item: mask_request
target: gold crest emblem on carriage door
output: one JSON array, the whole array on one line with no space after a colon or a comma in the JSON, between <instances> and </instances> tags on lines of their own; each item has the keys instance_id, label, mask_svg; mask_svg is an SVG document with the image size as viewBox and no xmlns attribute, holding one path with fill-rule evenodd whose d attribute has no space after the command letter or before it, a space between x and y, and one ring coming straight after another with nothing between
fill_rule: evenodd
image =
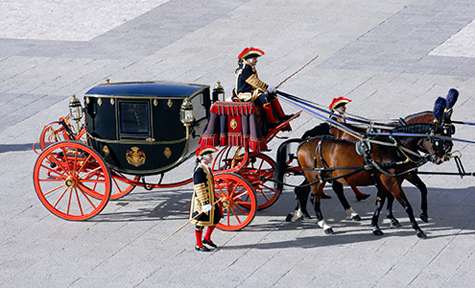
<instances>
[{"instance_id":1,"label":"gold crest emblem on carriage door","mask_svg":"<svg viewBox=\"0 0 475 288\"><path fill-rule=\"evenodd\" d=\"M167 104L167 106L171 109L173 105L173 103L172 99L168 99Z\"/></svg>"},{"instance_id":2,"label":"gold crest emblem on carriage door","mask_svg":"<svg viewBox=\"0 0 475 288\"><path fill-rule=\"evenodd\" d=\"M145 153L138 147L134 146L128 149L126 153L126 159L129 164L133 166L138 167L144 164L146 159Z\"/></svg>"},{"instance_id":3,"label":"gold crest emblem on carriage door","mask_svg":"<svg viewBox=\"0 0 475 288\"><path fill-rule=\"evenodd\" d=\"M172 155L172 149L171 151L170 147L165 147L163 153L163 154L167 159L171 157Z\"/></svg>"},{"instance_id":4,"label":"gold crest emblem on carriage door","mask_svg":"<svg viewBox=\"0 0 475 288\"><path fill-rule=\"evenodd\" d=\"M238 124L236 120L237 119L232 119L230 122L230 128L231 126L232 130L235 130L237 128Z\"/></svg>"}]
</instances>

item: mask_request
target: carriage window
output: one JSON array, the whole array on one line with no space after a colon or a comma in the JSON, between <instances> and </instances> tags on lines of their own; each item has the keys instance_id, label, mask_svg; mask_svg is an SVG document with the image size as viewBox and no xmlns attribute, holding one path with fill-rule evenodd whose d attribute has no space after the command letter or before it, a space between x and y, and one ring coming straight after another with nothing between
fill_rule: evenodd
<instances>
[{"instance_id":1,"label":"carriage window","mask_svg":"<svg viewBox=\"0 0 475 288\"><path fill-rule=\"evenodd\" d=\"M150 136L150 119L149 102L120 102L119 106L120 132L121 136L138 137L145 137Z\"/></svg>"}]
</instances>

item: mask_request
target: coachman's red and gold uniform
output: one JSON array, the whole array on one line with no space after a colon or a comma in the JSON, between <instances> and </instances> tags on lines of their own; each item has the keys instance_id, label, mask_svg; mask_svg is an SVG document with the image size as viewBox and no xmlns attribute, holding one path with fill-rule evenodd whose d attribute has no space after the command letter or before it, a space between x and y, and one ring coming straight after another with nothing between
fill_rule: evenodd
<instances>
[{"instance_id":1,"label":"coachman's red and gold uniform","mask_svg":"<svg viewBox=\"0 0 475 288\"><path fill-rule=\"evenodd\" d=\"M257 62L257 58L265 55L264 51L258 48L248 47L242 50L238 57L238 67L236 70L236 83L235 92L240 101L252 101L260 105L264 110L266 118L268 124L275 125L282 121L286 120L290 116L286 116L278 100L275 96L276 89L259 79L255 65ZM290 130L290 126L283 128L283 130Z\"/></svg>"},{"instance_id":2,"label":"coachman's red and gold uniform","mask_svg":"<svg viewBox=\"0 0 475 288\"><path fill-rule=\"evenodd\" d=\"M190 220L195 226L195 233L196 241L195 250L200 251L210 251L203 243L212 247L217 248L216 244L212 243L211 236L216 224L218 224L221 218L221 213L220 208L214 197L214 179L209 167L201 161L201 158L216 151L215 147L203 147L197 151L197 158L198 162L193 174L193 193L190 211ZM202 239L203 229L206 225L207 229L204 239Z\"/></svg>"}]
</instances>

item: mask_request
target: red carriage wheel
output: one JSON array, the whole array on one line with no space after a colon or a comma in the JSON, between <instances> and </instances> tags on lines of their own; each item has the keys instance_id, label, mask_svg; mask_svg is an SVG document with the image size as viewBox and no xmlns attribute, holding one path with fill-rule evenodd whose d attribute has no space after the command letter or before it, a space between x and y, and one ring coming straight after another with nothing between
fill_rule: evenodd
<instances>
[{"instance_id":1,"label":"red carriage wheel","mask_svg":"<svg viewBox=\"0 0 475 288\"><path fill-rule=\"evenodd\" d=\"M249 154L245 148L240 146L226 146L220 150L216 156L211 167L213 171L218 172L236 172L245 167L249 159Z\"/></svg>"},{"instance_id":2,"label":"red carriage wheel","mask_svg":"<svg viewBox=\"0 0 475 288\"><path fill-rule=\"evenodd\" d=\"M69 117L68 116L64 117L60 117L60 121L51 122L43 127L42 131L39 138L39 145L41 150L44 150L49 144L56 143L64 141L73 140L79 141L85 143L87 142L86 136L86 132L85 128L81 128L81 129L77 135L74 135L74 140L69 136L65 127L64 128L64 124L69 126Z\"/></svg>"},{"instance_id":3,"label":"red carriage wheel","mask_svg":"<svg viewBox=\"0 0 475 288\"><path fill-rule=\"evenodd\" d=\"M215 201L219 201L220 208L222 206L223 217L217 227L222 230L231 231L235 231L240 230L247 226L254 219L257 208L256 199L252 185L249 182L239 175L232 173L221 173L214 176L215 184ZM249 207L245 210L243 206Z\"/></svg>"},{"instance_id":4,"label":"red carriage wheel","mask_svg":"<svg viewBox=\"0 0 475 288\"><path fill-rule=\"evenodd\" d=\"M111 191L111 181L109 171L100 155L92 149L80 143L74 142L60 142L48 146L39 156L35 164L33 174L34 185L37 195L44 206L52 213L61 218L68 220L79 221L88 219L100 213L108 203ZM96 178L90 175L99 175Z\"/></svg>"},{"instance_id":5,"label":"red carriage wheel","mask_svg":"<svg viewBox=\"0 0 475 288\"><path fill-rule=\"evenodd\" d=\"M135 189L136 185L132 183L140 182L141 177L139 176L127 175L117 172L113 171L111 172L112 180L112 189L110 199L112 200L116 200L126 196L127 195Z\"/></svg>"},{"instance_id":6,"label":"red carriage wheel","mask_svg":"<svg viewBox=\"0 0 475 288\"><path fill-rule=\"evenodd\" d=\"M66 140L70 140L70 138L67 133L66 130L62 124L58 121L54 121L44 126L40 135L39 142L40 149L43 150L49 145L53 143L61 142Z\"/></svg>"},{"instance_id":7,"label":"red carriage wheel","mask_svg":"<svg viewBox=\"0 0 475 288\"><path fill-rule=\"evenodd\" d=\"M282 191L282 187L275 187L273 180L273 174L276 168L276 164L273 159L265 154L260 153L250 156L247 166L240 170L239 173L253 185L256 193L257 209L260 210L265 209L273 205L277 201L280 196Z\"/></svg>"}]
</instances>

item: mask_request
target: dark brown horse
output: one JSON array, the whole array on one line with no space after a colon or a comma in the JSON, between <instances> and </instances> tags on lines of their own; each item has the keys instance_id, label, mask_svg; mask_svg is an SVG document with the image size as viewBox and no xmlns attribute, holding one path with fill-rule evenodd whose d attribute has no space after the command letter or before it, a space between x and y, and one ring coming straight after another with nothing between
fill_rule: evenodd
<instances>
[{"instance_id":1,"label":"dark brown horse","mask_svg":"<svg viewBox=\"0 0 475 288\"><path fill-rule=\"evenodd\" d=\"M299 186L294 189L297 200L297 205L294 210L287 217L287 221L294 221L306 217L310 218L306 205L310 192L310 188L306 179ZM417 187L421 193L421 210L420 219L424 222L428 222L427 199L427 187L415 170L405 174L404 179ZM301 139L305 139L312 138L304 136L311 136L315 137L325 135L333 135L337 138L352 141L358 140L346 132L334 128L330 128L328 124L324 123L315 127L309 131L305 132ZM425 111L407 116L400 121L399 125L418 124L428 124L433 123L434 117L432 111ZM332 186L348 216L355 221L362 219L350 205L343 194L343 186L340 182L333 181ZM280 175L282 181L282 171L286 169L282 159L285 157L287 145L290 143L300 143L304 141L299 139L291 139L282 143L278 150L277 161L277 170L281 170ZM392 210L392 206L394 199L391 195L388 195L387 218L391 221L391 225L397 227L400 225L398 220L394 216Z\"/></svg>"},{"instance_id":2,"label":"dark brown horse","mask_svg":"<svg viewBox=\"0 0 475 288\"><path fill-rule=\"evenodd\" d=\"M338 137L321 137L306 141L298 147L297 158L307 180L311 184L312 192L315 196L314 206L319 226L323 228L326 233L332 233L332 229L324 220L320 207L320 200L325 182L332 180L343 185L360 186L377 185L378 189L377 208L372 218L373 232L376 236L383 234L378 225L378 220L386 195L391 195L397 199L407 212L413 226L417 233L418 237L425 238L425 235L415 220L412 209L401 187L402 182L408 171L417 168L421 159L411 159L420 152L430 155L430 160L436 163L440 163L446 159L453 143L443 143L435 138L428 135L440 135L451 136L440 124L409 124L406 126L394 129L393 132L425 134L429 137L404 137L399 139L396 146L390 146L379 144L372 145L371 149L367 149L363 156L355 152L355 139L344 139L346 135L335 135ZM342 192L334 191L343 196L339 198L342 204L346 201ZM382 141L388 141L388 139L378 139ZM348 169L354 171L348 174ZM412 153L413 157L408 155Z\"/></svg>"}]
</instances>

